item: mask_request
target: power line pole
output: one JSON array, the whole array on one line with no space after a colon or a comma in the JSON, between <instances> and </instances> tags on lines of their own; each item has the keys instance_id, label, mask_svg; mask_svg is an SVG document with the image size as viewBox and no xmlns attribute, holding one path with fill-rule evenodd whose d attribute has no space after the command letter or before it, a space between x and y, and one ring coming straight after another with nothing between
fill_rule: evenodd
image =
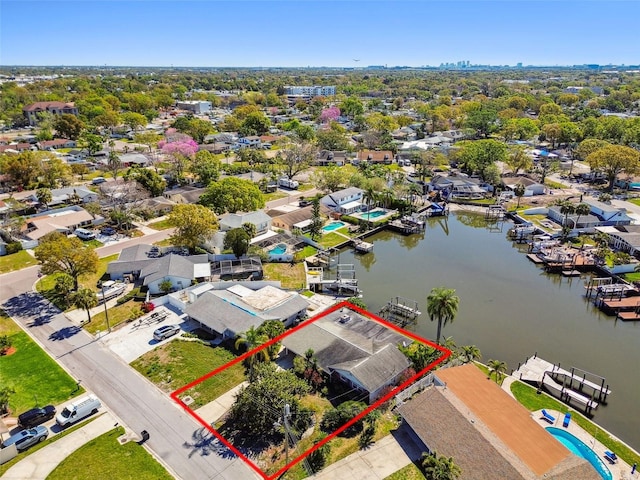
<instances>
[{"instance_id":1,"label":"power line pole","mask_svg":"<svg viewBox=\"0 0 640 480\"><path fill-rule=\"evenodd\" d=\"M289 456L288 452L289 448L289 428L288 419L290 415L290 405L285 403L283 411L283 420L285 431L285 464L289 464Z\"/></svg>"}]
</instances>

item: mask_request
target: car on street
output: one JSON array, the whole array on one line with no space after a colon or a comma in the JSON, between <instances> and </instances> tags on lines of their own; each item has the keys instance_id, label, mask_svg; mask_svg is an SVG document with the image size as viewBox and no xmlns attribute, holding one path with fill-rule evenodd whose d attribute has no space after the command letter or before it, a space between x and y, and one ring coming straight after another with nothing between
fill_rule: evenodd
<instances>
[{"instance_id":1,"label":"car on street","mask_svg":"<svg viewBox=\"0 0 640 480\"><path fill-rule=\"evenodd\" d=\"M31 428L41 424L55 417L56 412L56 408L52 405L48 405L41 408L34 408L23 413L18 416L18 423L21 427L26 428Z\"/></svg>"},{"instance_id":2,"label":"car on street","mask_svg":"<svg viewBox=\"0 0 640 480\"><path fill-rule=\"evenodd\" d=\"M166 325L156 329L153 333L153 338L157 341L161 341L174 335L180 332L180 328L179 325Z\"/></svg>"},{"instance_id":3,"label":"car on street","mask_svg":"<svg viewBox=\"0 0 640 480\"><path fill-rule=\"evenodd\" d=\"M117 233L115 229L111 227L105 227L100 230L100 231L102 235L109 236L115 235Z\"/></svg>"},{"instance_id":4,"label":"car on street","mask_svg":"<svg viewBox=\"0 0 640 480\"><path fill-rule=\"evenodd\" d=\"M5 448L15 444L18 451L25 450L35 444L44 441L47 437L50 431L44 426L41 425L34 428L22 430L5 440L2 445Z\"/></svg>"}]
</instances>

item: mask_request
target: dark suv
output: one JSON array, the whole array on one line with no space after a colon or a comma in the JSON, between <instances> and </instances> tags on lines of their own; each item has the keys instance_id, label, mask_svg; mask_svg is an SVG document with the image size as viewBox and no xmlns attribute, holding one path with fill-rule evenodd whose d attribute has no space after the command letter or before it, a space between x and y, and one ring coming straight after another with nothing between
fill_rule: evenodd
<instances>
[{"instance_id":1,"label":"dark suv","mask_svg":"<svg viewBox=\"0 0 640 480\"><path fill-rule=\"evenodd\" d=\"M41 424L53 418L56 413L56 408L52 405L48 405L42 408L35 408L27 411L18 416L18 424L24 428L30 428Z\"/></svg>"}]
</instances>

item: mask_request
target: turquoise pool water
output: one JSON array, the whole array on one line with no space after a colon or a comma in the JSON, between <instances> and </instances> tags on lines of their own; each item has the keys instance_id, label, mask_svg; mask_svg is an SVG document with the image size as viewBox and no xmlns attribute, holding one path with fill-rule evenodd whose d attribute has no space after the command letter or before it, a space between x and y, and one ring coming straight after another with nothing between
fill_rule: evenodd
<instances>
[{"instance_id":1,"label":"turquoise pool water","mask_svg":"<svg viewBox=\"0 0 640 480\"><path fill-rule=\"evenodd\" d=\"M323 231L328 232L341 228L346 225L344 222L338 221L334 221L327 225L322 228Z\"/></svg>"},{"instance_id":2,"label":"turquoise pool water","mask_svg":"<svg viewBox=\"0 0 640 480\"><path fill-rule=\"evenodd\" d=\"M362 213L359 215L363 218L368 219L374 219L383 216L387 214L387 212L383 210L373 210L373 211L366 213Z\"/></svg>"},{"instance_id":3,"label":"turquoise pool water","mask_svg":"<svg viewBox=\"0 0 640 480\"><path fill-rule=\"evenodd\" d=\"M586 459L596 470L604 480L612 480L613 478L611 473L604 463L595 452L579 439L567 431L553 427L546 427L546 430L550 433L561 443L576 456Z\"/></svg>"},{"instance_id":4,"label":"turquoise pool water","mask_svg":"<svg viewBox=\"0 0 640 480\"><path fill-rule=\"evenodd\" d=\"M270 254L279 255L286 253L287 248L286 244L278 244L277 246L270 250L269 251Z\"/></svg>"}]
</instances>

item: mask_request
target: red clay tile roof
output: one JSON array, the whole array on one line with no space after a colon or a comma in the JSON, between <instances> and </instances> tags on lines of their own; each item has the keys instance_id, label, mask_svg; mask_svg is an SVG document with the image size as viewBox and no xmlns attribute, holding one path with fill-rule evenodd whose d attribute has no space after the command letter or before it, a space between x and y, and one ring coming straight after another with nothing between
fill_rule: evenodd
<instances>
[{"instance_id":1,"label":"red clay tile roof","mask_svg":"<svg viewBox=\"0 0 640 480\"><path fill-rule=\"evenodd\" d=\"M362 161L366 160L376 162L389 161L393 160L394 156L392 151L381 151L363 150L358 152L357 157L358 160Z\"/></svg>"},{"instance_id":2,"label":"red clay tile roof","mask_svg":"<svg viewBox=\"0 0 640 480\"><path fill-rule=\"evenodd\" d=\"M68 103L56 101L50 101L48 102L38 102L28 105L23 108L23 111L29 112L34 111L41 111L51 107L56 108L74 108L75 106L73 102Z\"/></svg>"}]
</instances>

